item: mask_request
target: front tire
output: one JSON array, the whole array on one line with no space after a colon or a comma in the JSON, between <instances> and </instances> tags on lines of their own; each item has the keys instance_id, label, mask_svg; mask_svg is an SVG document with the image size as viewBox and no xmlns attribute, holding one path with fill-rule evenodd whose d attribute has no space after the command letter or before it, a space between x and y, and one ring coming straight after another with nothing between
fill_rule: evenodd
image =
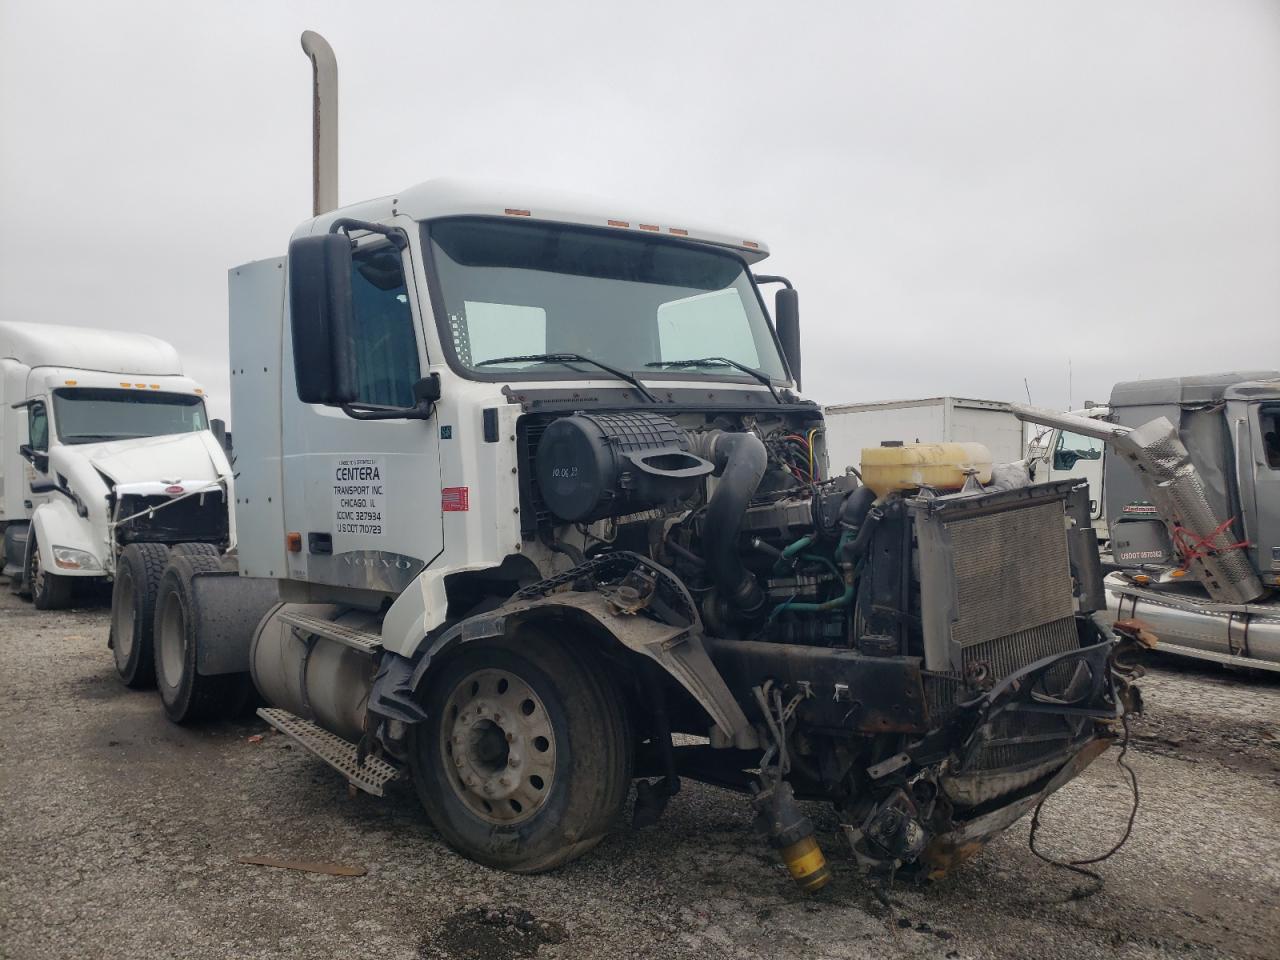
<instances>
[{"instance_id":1,"label":"front tire","mask_svg":"<svg viewBox=\"0 0 1280 960\"><path fill-rule=\"evenodd\" d=\"M41 610L56 610L63 609L70 605L74 585L71 578L55 574L45 570L40 558L39 545L32 533L30 545L30 556L27 572L27 582L31 600L35 608Z\"/></svg>"},{"instance_id":2,"label":"front tire","mask_svg":"<svg viewBox=\"0 0 1280 960\"><path fill-rule=\"evenodd\" d=\"M217 555L183 552L171 556L162 576L156 595L153 637L156 685L167 715L175 723L186 724L208 719L233 716L243 711L249 693L250 683L248 674L240 673L205 676L197 672L198 641L197 626L199 619L194 606L193 577L197 574L218 572L222 566Z\"/></svg>"},{"instance_id":3,"label":"front tire","mask_svg":"<svg viewBox=\"0 0 1280 960\"><path fill-rule=\"evenodd\" d=\"M156 543L134 543L125 547L118 559L113 588L111 637L116 669L122 680L131 688L144 688L154 682L155 673L153 643L154 612L156 595L168 556L167 546Z\"/></svg>"},{"instance_id":4,"label":"front tire","mask_svg":"<svg viewBox=\"0 0 1280 960\"><path fill-rule=\"evenodd\" d=\"M428 721L411 728L409 763L420 800L439 832L457 852L488 866L519 873L548 872L588 851L602 839L618 816L630 787L631 751L622 698L596 658L572 655L566 645L542 633L526 629L516 638L465 643L428 681Z\"/></svg>"}]
</instances>

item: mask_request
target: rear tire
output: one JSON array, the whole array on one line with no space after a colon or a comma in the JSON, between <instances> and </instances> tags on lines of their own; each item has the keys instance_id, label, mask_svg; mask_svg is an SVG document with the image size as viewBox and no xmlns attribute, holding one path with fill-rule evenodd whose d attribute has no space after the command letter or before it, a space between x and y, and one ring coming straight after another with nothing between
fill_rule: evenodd
<instances>
[{"instance_id":1,"label":"rear tire","mask_svg":"<svg viewBox=\"0 0 1280 960\"><path fill-rule=\"evenodd\" d=\"M631 751L623 702L607 673L596 662L545 634L526 629L517 640L499 639L466 643L428 679L429 720L411 728L409 762L418 796L436 828L455 850L484 865L519 873L540 873L567 863L594 847L613 825L625 801L631 781Z\"/></svg>"},{"instance_id":2,"label":"rear tire","mask_svg":"<svg viewBox=\"0 0 1280 960\"><path fill-rule=\"evenodd\" d=\"M180 545L171 556L162 576L155 600L154 651L156 685L169 720L179 724L187 724L209 719L231 717L243 712L250 693L251 684L248 673L201 675L197 669L198 645L197 626L199 619L192 587L193 577L198 574L218 572L222 567L217 553L178 553L181 547L205 545Z\"/></svg>"},{"instance_id":3,"label":"rear tire","mask_svg":"<svg viewBox=\"0 0 1280 960\"><path fill-rule=\"evenodd\" d=\"M71 578L51 573L45 570L41 561L38 543L33 533L30 540L28 568L26 578L31 601L37 610L56 610L63 609L70 605L74 585Z\"/></svg>"},{"instance_id":4,"label":"rear tire","mask_svg":"<svg viewBox=\"0 0 1280 960\"><path fill-rule=\"evenodd\" d=\"M126 685L132 688L143 688L153 683L155 675L153 643L154 611L156 594L168 556L167 546L156 543L134 543L125 547L118 558L112 597L112 646L117 672Z\"/></svg>"},{"instance_id":5,"label":"rear tire","mask_svg":"<svg viewBox=\"0 0 1280 960\"><path fill-rule=\"evenodd\" d=\"M182 556L193 556L220 558L222 554L214 544L191 542L177 544L170 548L169 556L172 558Z\"/></svg>"}]
</instances>

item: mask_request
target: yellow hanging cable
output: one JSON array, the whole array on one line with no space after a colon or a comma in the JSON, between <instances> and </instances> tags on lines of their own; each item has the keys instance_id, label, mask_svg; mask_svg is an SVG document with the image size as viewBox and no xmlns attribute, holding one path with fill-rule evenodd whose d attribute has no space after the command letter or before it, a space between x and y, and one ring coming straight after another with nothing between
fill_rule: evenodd
<instances>
[{"instance_id":1,"label":"yellow hanging cable","mask_svg":"<svg viewBox=\"0 0 1280 960\"><path fill-rule=\"evenodd\" d=\"M819 429L815 427L810 430L807 437L808 455L808 469L810 482L816 482L816 477L814 473L814 450L813 445L814 439Z\"/></svg>"}]
</instances>

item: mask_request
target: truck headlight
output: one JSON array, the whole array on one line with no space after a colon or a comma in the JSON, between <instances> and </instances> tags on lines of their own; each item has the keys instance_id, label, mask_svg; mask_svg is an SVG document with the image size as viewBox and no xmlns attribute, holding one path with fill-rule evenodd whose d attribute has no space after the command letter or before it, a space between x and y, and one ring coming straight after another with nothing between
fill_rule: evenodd
<instances>
[{"instance_id":1,"label":"truck headlight","mask_svg":"<svg viewBox=\"0 0 1280 960\"><path fill-rule=\"evenodd\" d=\"M97 570L102 568L99 562L90 552L68 547L54 545L52 549L53 558L57 567L65 569L84 570Z\"/></svg>"}]
</instances>

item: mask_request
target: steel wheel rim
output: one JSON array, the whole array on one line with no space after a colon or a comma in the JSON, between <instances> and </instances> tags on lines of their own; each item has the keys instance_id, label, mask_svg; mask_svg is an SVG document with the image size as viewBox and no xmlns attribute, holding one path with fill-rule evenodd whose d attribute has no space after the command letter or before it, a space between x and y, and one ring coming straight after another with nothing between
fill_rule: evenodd
<instances>
[{"instance_id":1,"label":"steel wheel rim","mask_svg":"<svg viewBox=\"0 0 1280 960\"><path fill-rule=\"evenodd\" d=\"M484 669L470 673L455 685L444 706L440 737L441 758L448 768L446 779L454 793L472 813L489 824L514 825L535 816L550 796L555 776L556 745L554 729L543 702L530 685L514 673L499 669Z\"/></svg>"},{"instance_id":2,"label":"steel wheel rim","mask_svg":"<svg viewBox=\"0 0 1280 960\"><path fill-rule=\"evenodd\" d=\"M125 572L118 576L119 588L119 602L114 605L115 622L114 639L115 649L120 653L122 662L126 662L132 650L134 639L134 585L131 576Z\"/></svg>"},{"instance_id":3,"label":"steel wheel rim","mask_svg":"<svg viewBox=\"0 0 1280 960\"><path fill-rule=\"evenodd\" d=\"M171 594L165 600L158 624L160 633L158 647L161 677L166 685L172 688L180 687L185 661L185 611L179 598Z\"/></svg>"}]
</instances>

